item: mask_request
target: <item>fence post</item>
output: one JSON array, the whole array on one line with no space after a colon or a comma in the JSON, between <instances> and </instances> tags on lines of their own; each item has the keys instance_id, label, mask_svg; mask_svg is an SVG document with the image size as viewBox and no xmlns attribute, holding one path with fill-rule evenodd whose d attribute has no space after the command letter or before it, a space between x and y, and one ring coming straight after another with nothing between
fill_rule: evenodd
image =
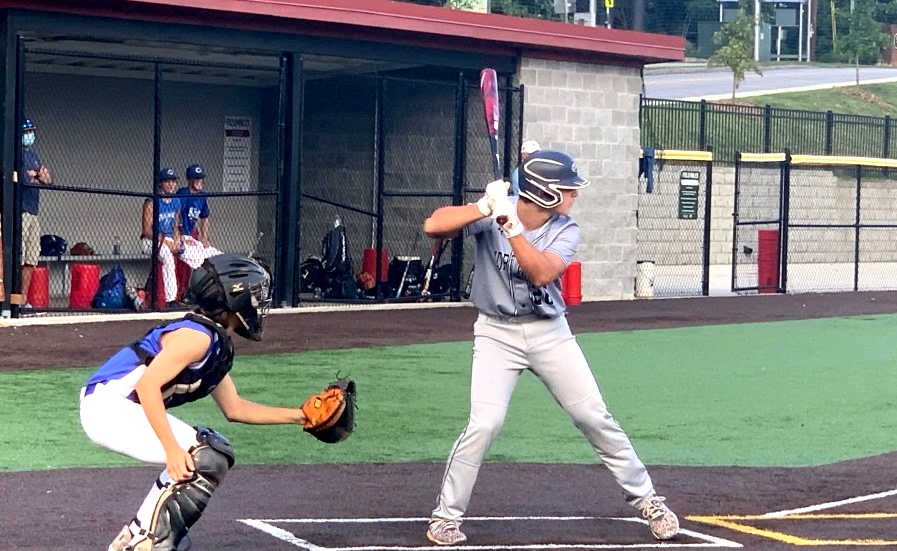
<instances>
[{"instance_id":1,"label":"fence post","mask_svg":"<svg viewBox=\"0 0 897 551\"><path fill-rule=\"evenodd\" d=\"M705 150L707 146L706 141L706 127L707 105L707 101L702 99L700 102L699 113L699 139L698 150Z\"/></svg>"},{"instance_id":2,"label":"fence post","mask_svg":"<svg viewBox=\"0 0 897 551\"><path fill-rule=\"evenodd\" d=\"M712 191L713 169L713 159L706 162L705 184L704 227L702 247L702 296L709 296L710 292L710 265L711 261L710 254L711 246L712 212ZM707 150L712 154L714 149L708 146Z\"/></svg>"},{"instance_id":3,"label":"fence post","mask_svg":"<svg viewBox=\"0 0 897 551\"><path fill-rule=\"evenodd\" d=\"M464 203L465 195L464 191L466 166L467 106L467 82L464 71L459 71L455 94L455 122L454 126L455 132L454 138L455 150L453 172L453 205L460 205ZM453 302L460 301L461 280L463 261L463 248L461 238L456 238L452 245L452 271L450 295Z\"/></svg>"},{"instance_id":4,"label":"fence post","mask_svg":"<svg viewBox=\"0 0 897 551\"><path fill-rule=\"evenodd\" d=\"M826 112L825 138L824 145L824 155L833 155L833 129L834 121L833 112L830 110Z\"/></svg>"},{"instance_id":5,"label":"fence post","mask_svg":"<svg viewBox=\"0 0 897 551\"><path fill-rule=\"evenodd\" d=\"M890 134L891 118L889 114L884 117L883 136L883 147L882 158L890 158Z\"/></svg>"},{"instance_id":6,"label":"fence post","mask_svg":"<svg viewBox=\"0 0 897 551\"><path fill-rule=\"evenodd\" d=\"M790 218L791 163L791 153L790 149L785 149L786 159L782 164L784 172L781 187L782 192L780 213L779 216L780 223L779 252L779 257L780 275L778 292L784 293L787 292L788 269L788 261Z\"/></svg>"},{"instance_id":7,"label":"fence post","mask_svg":"<svg viewBox=\"0 0 897 551\"><path fill-rule=\"evenodd\" d=\"M763 153L769 153L771 149L771 130L772 110L771 106L767 104L764 109L764 126L763 149Z\"/></svg>"}]
</instances>

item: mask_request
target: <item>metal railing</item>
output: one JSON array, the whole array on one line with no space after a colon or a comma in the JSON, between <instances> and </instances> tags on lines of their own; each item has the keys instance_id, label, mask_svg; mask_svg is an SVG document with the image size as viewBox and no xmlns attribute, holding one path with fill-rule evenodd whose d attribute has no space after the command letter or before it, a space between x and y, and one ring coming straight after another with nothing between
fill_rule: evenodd
<instances>
[{"instance_id":1,"label":"metal railing","mask_svg":"<svg viewBox=\"0 0 897 551\"><path fill-rule=\"evenodd\" d=\"M641 99L640 124L642 145L657 149L702 150L713 148L716 160L734 162L735 152L748 150L766 153L788 149L794 154L877 157L890 158L895 156L897 146L891 138L895 122L890 116L880 117L844 114L757 106L712 103L704 100L698 102L647 98Z\"/></svg>"}]
</instances>

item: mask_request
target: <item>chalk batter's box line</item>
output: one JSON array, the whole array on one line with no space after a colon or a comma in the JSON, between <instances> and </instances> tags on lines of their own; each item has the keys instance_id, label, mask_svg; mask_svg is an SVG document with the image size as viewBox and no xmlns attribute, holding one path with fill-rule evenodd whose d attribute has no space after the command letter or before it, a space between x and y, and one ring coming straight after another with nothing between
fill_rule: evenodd
<instances>
[{"instance_id":1,"label":"chalk batter's box line","mask_svg":"<svg viewBox=\"0 0 897 551\"><path fill-rule=\"evenodd\" d=\"M426 523L430 517L409 518L395 517L391 518L342 518L320 519L238 519L238 521L268 534L282 541L310 551L431 551L444 550L443 546L373 546L329 547L318 545L272 524L316 524L339 523L380 523L413 522ZM742 548L741 544L722 538L683 529L679 532L703 541L699 543L656 542L641 544L541 544L503 545L464 545L451 547L460 551L490 551L533 550L549 549L554 550L619 549L680 548ZM465 520L488 521L515 521L519 520L534 521L544 520L559 521L582 520L604 520L630 522L647 524L646 520L635 517L604 517L582 516L556 517L532 516L528 517L469 517Z\"/></svg>"},{"instance_id":2,"label":"chalk batter's box line","mask_svg":"<svg viewBox=\"0 0 897 551\"><path fill-rule=\"evenodd\" d=\"M819 513L813 512L834 508L845 505L889 497L897 494L897 489L814 505L796 509L773 512L760 515L737 515L687 516L687 520L723 527L746 534L762 537L795 545L808 546L840 545L845 546L897 546L897 540L871 539L825 540L805 538L783 532L756 527L745 523L752 521L785 520L861 520L897 518L897 513L874 512L870 513Z\"/></svg>"}]
</instances>

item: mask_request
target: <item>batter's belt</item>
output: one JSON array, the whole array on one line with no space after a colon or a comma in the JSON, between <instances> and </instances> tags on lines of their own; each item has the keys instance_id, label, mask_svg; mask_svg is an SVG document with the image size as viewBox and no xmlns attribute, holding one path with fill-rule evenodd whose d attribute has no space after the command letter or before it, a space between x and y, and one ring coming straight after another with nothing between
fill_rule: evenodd
<instances>
[{"instance_id":1,"label":"batter's belt","mask_svg":"<svg viewBox=\"0 0 897 551\"><path fill-rule=\"evenodd\" d=\"M523 324L543 320L555 319L548 317L544 317L533 314L518 316L498 316L486 314L480 314L489 320L497 323L510 324Z\"/></svg>"}]
</instances>

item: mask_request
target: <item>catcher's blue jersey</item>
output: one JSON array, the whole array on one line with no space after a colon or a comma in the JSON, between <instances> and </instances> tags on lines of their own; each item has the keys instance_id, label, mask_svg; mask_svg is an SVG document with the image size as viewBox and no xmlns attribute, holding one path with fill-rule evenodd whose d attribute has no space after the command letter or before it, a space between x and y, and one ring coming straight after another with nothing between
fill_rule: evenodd
<instances>
[{"instance_id":1,"label":"catcher's blue jersey","mask_svg":"<svg viewBox=\"0 0 897 551\"><path fill-rule=\"evenodd\" d=\"M207 352L203 359L187 366L162 388L163 400L167 409L205 397L211 392L230 370L232 366L233 354L232 341L224 332L214 329L213 322L194 314L189 314L186 318L157 327L149 331L145 336L124 348L114 355L90 377L86 387L91 388L97 384L105 384L107 388L114 388L120 393L135 402L139 401L134 387L146 368L161 351L161 339L163 335L178 329L187 328L205 333L212 338Z\"/></svg>"}]
</instances>

